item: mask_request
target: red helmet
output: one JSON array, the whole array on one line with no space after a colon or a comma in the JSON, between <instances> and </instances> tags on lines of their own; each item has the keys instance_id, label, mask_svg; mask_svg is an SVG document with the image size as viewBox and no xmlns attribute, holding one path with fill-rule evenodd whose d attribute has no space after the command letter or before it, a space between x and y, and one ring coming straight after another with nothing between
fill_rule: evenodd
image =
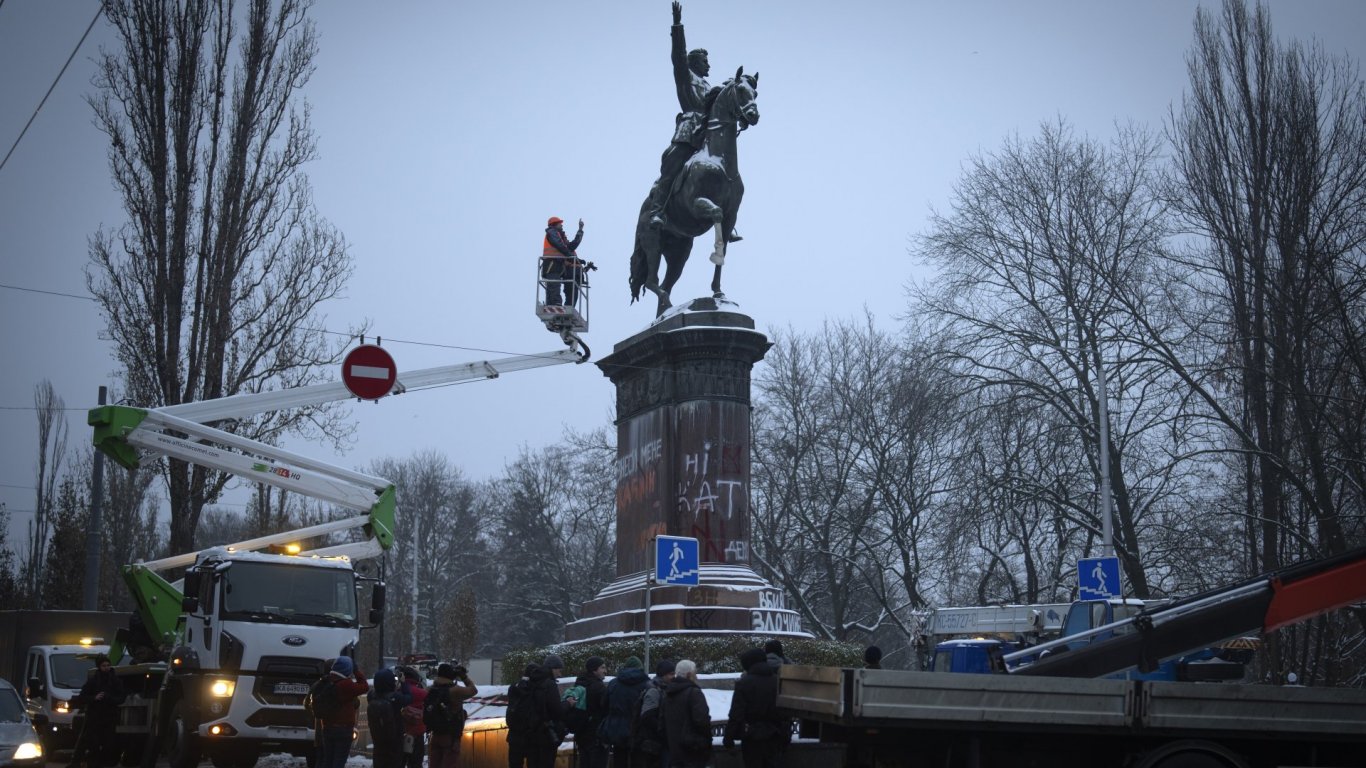
<instances>
[{"instance_id":1,"label":"red helmet","mask_svg":"<svg viewBox=\"0 0 1366 768\"><path fill-rule=\"evenodd\" d=\"M564 223L562 218L556 216L551 216L548 221L548 226L553 226Z\"/></svg>"}]
</instances>

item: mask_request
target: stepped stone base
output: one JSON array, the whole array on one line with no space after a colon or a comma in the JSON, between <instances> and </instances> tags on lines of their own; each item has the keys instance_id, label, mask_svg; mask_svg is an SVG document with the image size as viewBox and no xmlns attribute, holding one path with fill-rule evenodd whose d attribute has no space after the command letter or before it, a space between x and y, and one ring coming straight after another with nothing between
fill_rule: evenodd
<instances>
[{"instance_id":1,"label":"stepped stone base","mask_svg":"<svg viewBox=\"0 0 1366 768\"><path fill-rule=\"evenodd\" d=\"M692 635L755 634L778 637L812 637L803 630L797 613L785 607L783 593L746 566L703 562L697 587L656 586L651 590L649 616L651 635L684 634ZM646 623L646 572L620 577L603 588L594 599L584 605L581 619L566 625L566 642L570 644L595 640L643 637Z\"/></svg>"}]
</instances>

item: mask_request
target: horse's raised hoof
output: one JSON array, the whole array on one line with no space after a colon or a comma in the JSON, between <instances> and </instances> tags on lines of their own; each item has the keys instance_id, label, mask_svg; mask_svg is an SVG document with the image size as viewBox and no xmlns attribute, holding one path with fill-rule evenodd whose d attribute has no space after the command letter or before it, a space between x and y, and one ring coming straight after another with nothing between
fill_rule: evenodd
<instances>
[{"instance_id":1,"label":"horse's raised hoof","mask_svg":"<svg viewBox=\"0 0 1366 768\"><path fill-rule=\"evenodd\" d=\"M725 258L723 253L719 251L713 251L710 257L710 261L715 265L720 266L724 266Z\"/></svg>"}]
</instances>

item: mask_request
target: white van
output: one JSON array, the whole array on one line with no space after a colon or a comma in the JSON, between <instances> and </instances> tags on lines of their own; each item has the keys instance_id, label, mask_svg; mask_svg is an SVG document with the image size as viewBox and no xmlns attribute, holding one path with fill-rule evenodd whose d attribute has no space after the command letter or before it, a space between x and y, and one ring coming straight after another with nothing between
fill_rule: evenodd
<instances>
[{"instance_id":1,"label":"white van","mask_svg":"<svg viewBox=\"0 0 1366 768\"><path fill-rule=\"evenodd\" d=\"M30 714L45 714L48 720L43 735L45 744L51 749L74 744L75 736L72 727L74 709L72 702L86 681L89 671L94 668L96 657L109 653L109 645L95 644L103 639L83 638L79 645L43 645L30 647L26 658L24 679L27 685L27 698Z\"/></svg>"}]
</instances>

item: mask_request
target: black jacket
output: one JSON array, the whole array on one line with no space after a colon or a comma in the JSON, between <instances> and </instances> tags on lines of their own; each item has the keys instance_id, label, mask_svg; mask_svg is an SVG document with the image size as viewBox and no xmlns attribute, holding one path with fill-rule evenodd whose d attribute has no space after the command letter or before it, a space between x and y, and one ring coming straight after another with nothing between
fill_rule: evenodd
<instances>
[{"instance_id":1,"label":"black jacket","mask_svg":"<svg viewBox=\"0 0 1366 768\"><path fill-rule=\"evenodd\" d=\"M612 682L607 685L607 714L599 729L598 736L603 743L619 746L626 745L630 736L631 721L643 691L649 686L649 680L642 669L638 667L621 669Z\"/></svg>"},{"instance_id":2,"label":"black jacket","mask_svg":"<svg viewBox=\"0 0 1366 768\"><path fill-rule=\"evenodd\" d=\"M765 741L788 741L791 734L790 721L779 716L776 707L776 700L778 689L776 673L766 659L749 667L735 684L725 734L727 740L737 740L749 743Z\"/></svg>"},{"instance_id":3,"label":"black jacket","mask_svg":"<svg viewBox=\"0 0 1366 768\"><path fill-rule=\"evenodd\" d=\"M607 686L597 674L584 671L576 678L575 685L583 686L587 693L586 709L589 721L587 730L582 734L575 734L576 741L583 742L596 740L599 727L606 716L608 707Z\"/></svg>"},{"instance_id":4,"label":"black jacket","mask_svg":"<svg viewBox=\"0 0 1366 768\"><path fill-rule=\"evenodd\" d=\"M686 763L691 764L709 761L712 750L711 723L709 708L701 688L693 680L676 678L666 686L662 709L662 713L669 755L672 764Z\"/></svg>"},{"instance_id":5,"label":"black jacket","mask_svg":"<svg viewBox=\"0 0 1366 768\"><path fill-rule=\"evenodd\" d=\"M81 704L84 708L88 720L101 722L108 721L117 722L118 707L126 698L125 689L112 667L108 672L94 671L82 687L79 695ZM97 696L101 693L105 694L102 700Z\"/></svg>"},{"instance_id":6,"label":"black jacket","mask_svg":"<svg viewBox=\"0 0 1366 768\"><path fill-rule=\"evenodd\" d=\"M558 745L565 737L567 730L564 724L557 680L542 665L530 664L525 671L524 682L529 690L530 704L528 708L528 722L514 726L512 719L508 720L508 741L534 746ZM523 683L519 682L509 689L509 705L513 698L522 698L515 689Z\"/></svg>"}]
</instances>

